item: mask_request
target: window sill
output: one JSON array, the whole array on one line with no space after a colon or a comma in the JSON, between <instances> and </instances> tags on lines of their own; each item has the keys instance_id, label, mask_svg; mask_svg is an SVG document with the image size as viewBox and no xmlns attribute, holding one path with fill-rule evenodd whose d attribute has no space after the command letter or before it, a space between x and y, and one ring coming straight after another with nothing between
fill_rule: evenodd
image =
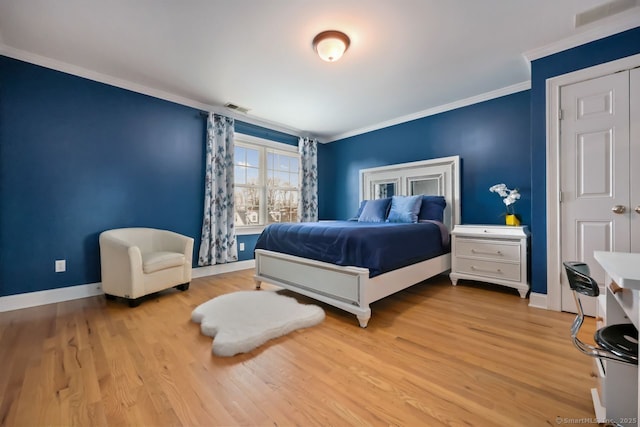
<instances>
[{"instance_id":1,"label":"window sill","mask_svg":"<svg viewBox=\"0 0 640 427\"><path fill-rule=\"evenodd\" d=\"M236 230L236 235L252 235L261 234L264 229L267 226L261 225L257 225L259 226L249 226L237 227Z\"/></svg>"}]
</instances>

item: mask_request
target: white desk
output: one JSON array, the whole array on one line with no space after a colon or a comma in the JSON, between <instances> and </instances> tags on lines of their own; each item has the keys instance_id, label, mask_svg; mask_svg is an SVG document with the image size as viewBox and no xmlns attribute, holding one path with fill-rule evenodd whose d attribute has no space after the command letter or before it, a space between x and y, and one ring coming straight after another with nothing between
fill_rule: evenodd
<instances>
[{"instance_id":1,"label":"white desk","mask_svg":"<svg viewBox=\"0 0 640 427\"><path fill-rule=\"evenodd\" d=\"M638 328L640 324L640 312L638 308L640 299L640 253L605 252L595 251L594 257L606 272L606 310L605 325L618 323L631 322ZM605 376L602 380L603 403L606 408L606 418L618 422L622 425L638 426L640 403L638 388L639 380L637 366L623 364L611 361L604 361L604 368ZM614 292L616 285L623 289Z\"/></svg>"},{"instance_id":2,"label":"white desk","mask_svg":"<svg viewBox=\"0 0 640 427\"><path fill-rule=\"evenodd\" d=\"M594 251L594 257L607 273L611 279L615 281L620 286L624 288L628 288L633 290L640 291L640 253L613 252Z\"/></svg>"}]
</instances>

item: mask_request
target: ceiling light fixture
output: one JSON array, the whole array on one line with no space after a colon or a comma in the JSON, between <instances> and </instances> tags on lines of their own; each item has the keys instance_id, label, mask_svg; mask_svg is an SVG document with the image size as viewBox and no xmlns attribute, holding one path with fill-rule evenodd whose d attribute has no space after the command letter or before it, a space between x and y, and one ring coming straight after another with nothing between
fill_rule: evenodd
<instances>
[{"instance_id":1,"label":"ceiling light fixture","mask_svg":"<svg viewBox=\"0 0 640 427\"><path fill-rule=\"evenodd\" d=\"M334 62L341 58L344 53L348 48L350 44L350 40L348 36L340 31L328 30L329 31L324 31L315 36L313 40L313 47L321 59L328 62Z\"/></svg>"}]
</instances>

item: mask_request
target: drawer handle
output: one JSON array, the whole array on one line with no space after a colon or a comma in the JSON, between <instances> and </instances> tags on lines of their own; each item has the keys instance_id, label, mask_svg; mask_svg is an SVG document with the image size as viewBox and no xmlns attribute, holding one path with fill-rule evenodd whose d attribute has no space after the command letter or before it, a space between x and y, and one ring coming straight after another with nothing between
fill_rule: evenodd
<instances>
[{"instance_id":1,"label":"drawer handle","mask_svg":"<svg viewBox=\"0 0 640 427\"><path fill-rule=\"evenodd\" d=\"M472 265L471 268L472 270L476 271L493 273L497 273L502 274L502 270L500 269L494 269L496 270L488 269L483 269Z\"/></svg>"},{"instance_id":2,"label":"drawer handle","mask_svg":"<svg viewBox=\"0 0 640 427\"><path fill-rule=\"evenodd\" d=\"M499 251L482 251L474 249L472 249L471 252L475 254L479 254L498 255L502 255L502 252L498 250Z\"/></svg>"},{"instance_id":3,"label":"drawer handle","mask_svg":"<svg viewBox=\"0 0 640 427\"><path fill-rule=\"evenodd\" d=\"M614 295L619 292L623 292L624 290L624 288L620 287L618 284L613 281L612 281L609 286L611 291Z\"/></svg>"}]
</instances>

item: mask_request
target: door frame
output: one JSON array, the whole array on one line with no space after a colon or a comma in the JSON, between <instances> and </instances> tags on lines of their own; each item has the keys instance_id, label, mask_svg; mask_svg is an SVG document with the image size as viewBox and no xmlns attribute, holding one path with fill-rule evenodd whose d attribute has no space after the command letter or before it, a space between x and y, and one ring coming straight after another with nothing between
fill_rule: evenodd
<instances>
[{"instance_id":1,"label":"door frame","mask_svg":"<svg viewBox=\"0 0 640 427\"><path fill-rule=\"evenodd\" d=\"M547 285L546 308L555 311L561 311L561 277L563 273L561 256L560 201L560 154L559 150L560 134L560 119L559 115L560 101L560 88L564 86L600 77L640 66L640 53L631 56L547 79L546 84L546 183L547 255Z\"/></svg>"}]
</instances>

